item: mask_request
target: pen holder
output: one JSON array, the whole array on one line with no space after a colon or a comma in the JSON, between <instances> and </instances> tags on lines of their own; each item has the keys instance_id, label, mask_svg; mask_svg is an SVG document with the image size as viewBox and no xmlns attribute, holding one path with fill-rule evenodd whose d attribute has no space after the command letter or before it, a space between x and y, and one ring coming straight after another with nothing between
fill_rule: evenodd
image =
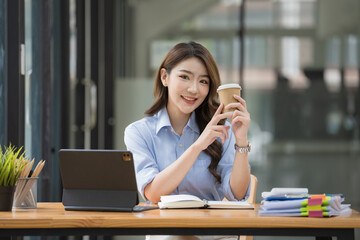
<instances>
[{"instance_id":1,"label":"pen holder","mask_svg":"<svg viewBox=\"0 0 360 240\"><path fill-rule=\"evenodd\" d=\"M16 189L14 199L13 207L18 208L27 208L25 209L32 208L37 208L37 183L38 177L31 177L27 178L19 178L17 181L16 185Z\"/></svg>"}]
</instances>

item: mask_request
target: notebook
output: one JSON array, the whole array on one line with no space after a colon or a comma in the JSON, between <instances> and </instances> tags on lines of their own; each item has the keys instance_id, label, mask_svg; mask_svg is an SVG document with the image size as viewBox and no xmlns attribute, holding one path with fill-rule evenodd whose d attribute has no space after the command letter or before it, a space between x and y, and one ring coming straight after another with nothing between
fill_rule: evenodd
<instances>
[{"instance_id":1,"label":"notebook","mask_svg":"<svg viewBox=\"0 0 360 240\"><path fill-rule=\"evenodd\" d=\"M59 154L59 160L60 170L63 187L63 193L62 202L66 210L105 211L120 211L135 212L158 208L153 206L138 206L139 201L132 153L130 151L106 150L60 149Z\"/></svg>"}]
</instances>

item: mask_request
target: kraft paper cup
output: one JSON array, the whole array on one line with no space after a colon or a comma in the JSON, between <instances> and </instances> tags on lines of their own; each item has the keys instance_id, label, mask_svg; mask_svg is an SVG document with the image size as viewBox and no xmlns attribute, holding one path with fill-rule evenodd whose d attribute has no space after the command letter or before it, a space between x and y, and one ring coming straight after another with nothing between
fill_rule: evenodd
<instances>
[{"instance_id":1,"label":"kraft paper cup","mask_svg":"<svg viewBox=\"0 0 360 240\"><path fill-rule=\"evenodd\" d=\"M224 84L218 87L217 91L220 99L220 102L224 104L224 107L228 105L230 103L234 103L238 102L233 96L234 94L240 96L241 96L241 86L238 84L233 83L231 84ZM223 109L223 113L228 112L232 112L236 110L232 108L228 109Z\"/></svg>"}]
</instances>

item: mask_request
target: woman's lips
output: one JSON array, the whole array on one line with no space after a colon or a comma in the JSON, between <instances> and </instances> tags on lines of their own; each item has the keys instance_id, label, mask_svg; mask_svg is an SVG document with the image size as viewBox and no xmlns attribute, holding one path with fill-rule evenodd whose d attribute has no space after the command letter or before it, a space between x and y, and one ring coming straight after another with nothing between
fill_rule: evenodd
<instances>
[{"instance_id":1,"label":"woman's lips","mask_svg":"<svg viewBox=\"0 0 360 240\"><path fill-rule=\"evenodd\" d=\"M182 99L188 104L194 104L196 102L197 98L184 96L181 96Z\"/></svg>"}]
</instances>

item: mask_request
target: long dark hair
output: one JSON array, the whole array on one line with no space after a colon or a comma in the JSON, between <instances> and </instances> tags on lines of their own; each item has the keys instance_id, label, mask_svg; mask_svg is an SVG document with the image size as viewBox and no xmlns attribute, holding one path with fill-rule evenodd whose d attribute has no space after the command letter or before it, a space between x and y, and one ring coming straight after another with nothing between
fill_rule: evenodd
<instances>
[{"instance_id":1,"label":"long dark hair","mask_svg":"<svg viewBox=\"0 0 360 240\"><path fill-rule=\"evenodd\" d=\"M187 43L180 43L176 45L167 53L156 74L154 92L155 100L151 107L144 113L148 116L152 116L167 105L168 99L168 91L166 87L164 87L161 81L161 69L164 68L169 73L180 62L190 58L195 57L202 61L206 68L210 79L209 92L202 104L195 110L196 121L201 134L219 106L216 90L220 84L220 78L217 66L212 56L208 50L200 44L195 42L189 42ZM215 177L217 181L221 183L221 176L216 171L219 162L221 158L223 147L219 141L215 141L204 150L206 154L211 157L211 162L208 168L211 174ZM223 125L225 121L224 120L218 123Z\"/></svg>"}]
</instances>

